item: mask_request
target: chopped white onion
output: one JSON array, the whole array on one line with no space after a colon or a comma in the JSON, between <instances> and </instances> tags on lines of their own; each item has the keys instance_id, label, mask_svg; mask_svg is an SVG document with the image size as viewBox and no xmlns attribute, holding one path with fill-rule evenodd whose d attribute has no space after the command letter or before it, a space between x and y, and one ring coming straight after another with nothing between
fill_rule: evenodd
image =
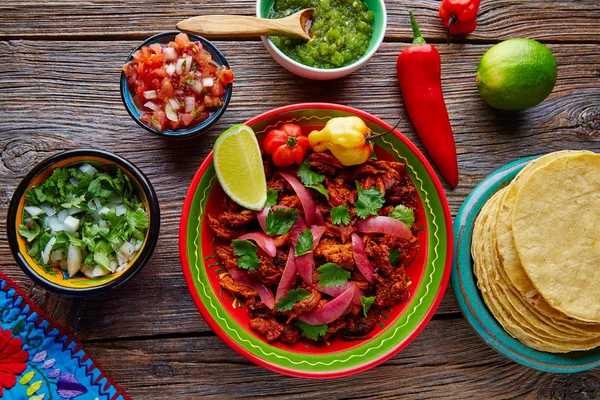
<instances>
[{"instance_id":1,"label":"chopped white onion","mask_svg":"<svg viewBox=\"0 0 600 400\"><path fill-rule=\"evenodd\" d=\"M83 211L75 207L73 207L68 210L68 214L71 215L77 214L78 213Z\"/></svg>"},{"instance_id":2,"label":"chopped white onion","mask_svg":"<svg viewBox=\"0 0 600 400\"><path fill-rule=\"evenodd\" d=\"M69 181L72 186L77 187L79 184L79 180L78 180L74 178L70 178Z\"/></svg>"},{"instance_id":3,"label":"chopped white onion","mask_svg":"<svg viewBox=\"0 0 600 400\"><path fill-rule=\"evenodd\" d=\"M179 75L183 75L184 70L183 68L183 64L185 61L185 59L178 59L176 65L176 73Z\"/></svg>"},{"instance_id":4,"label":"chopped white onion","mask_svg":"<svg viewBox=\"0 0 600 400\"><path fill-rule=\"evenodd\" d=\"M39 215L45 211L42 208L34 206L28 206L23 208L27 211L30 216L35 217Z\"/></svg>"},{"instance_id":5,"label":"chopped white onion","mask_svg":"<svg viewBox=\"0 0 600 400\"><path fill-rule=\"evenodd\" d=\"M191 84L187 86L195 93L198 94L202 94L203 88L203 86L201 82L196 80Z\"/></svg>"},{"instance_id":6,"label":"chopped white onion","mask_svg":"<svg viewBox=\"0 0 600 400\"><path fill-rule=\"evenodd\" d=\"M178 111L181 107L181 106L177 100L172 98L168 100L169 102L169 103L174 111Z\"/></svg>"},{"instance_id":7,"label":"chopped white onion","mask_svg":"<svg viewBox=\"0 0 600 400\"><path fill-rule=\"evenodd\" d=\"M104 269L103 268L99 266L95 266L91 273L93 277L100 277L108 274L109 271Z\"/></svg>"},{"instance_id":8,"label":"chopped white onion","mask_svg":"<svg viewBox=\"0 0 600 400\"><path fill-rule=\"evenodd\" d=\"M168 65L166 69L166 73L170 76L172 76L175 72L176 69L175 64L172 63Z\"/></svg>"},{"instance_id":9,"label":"chopped white onion","mask_svg":"<svg viewBox=\"0 0 600 400\"><path fill-rule=\"evenodd\" d=\"M46 205L41 205L40 208L45 212L48 217L52 216L56 214L56 210L53 208Z\"/></svg>"},{"instance_id":10,"label":"chopped white onion","mask_svg":"<svg viewBox=\"0 0 600 400\"><path fill-rule=\"evenodd\" d=\"M150 90L148 91L144 91L143 94L144 98L149 100L150 99L156 99L158 98L158 94L157 94L156 90Z\"/></svg>"},{"instance_id":11,"label":"chopped white onion","mask_svg":"<svg viewBox=\"0 0 600 400\"><path fill-rule=\"evenodd\" d=\"M81 249L77 246L71 244L68 249L67 260L67 269L70 277L72 277L80 270L81 266L82 258Z\"/></svg>"},{"instance_id":12,"label":"chopped white onion","mask_svg":"<svg viewBox=\"0 0 600 400\"><path fill-rule=\"evenodd\" d=\"M97 211L98 210L102 209L102 206L99 198L94 198L94 202L96 206Z\"/></svg>"},{"instance_id":13,"label":"chopped white onion","mask_svg":"<svg viewBox=\"0 0 600 400\"><path fill-rule=\"evenodd\" d=\"M143 245L143 241L141 240L137 240L134 247L135 251L138 251Z\"/></svg>"},{"instance_id":14,"label":"chopped white onion","mask_svg":"<svg viewBox=\"0 0 600 400\"><path fill-rule=\"evenodd\" d=\"M120 252L127 257L128 260L131 259L131 258L135 251L134 247L131 243L127 242L126 242L120 247L119 252Z\"/></svg>"},{"instance_id":15,"label":"chopped white onion","mask_svg":"<svg viewBox=\"0 0 600 400\"><path fill-rule=\"evenodd\" d=\"M68 211L63 209L63 210L60 211L57 216L60 223L64 223L65 220L69 214L68 215Z\"/></svg>"},{"instance_id":16,"label":"chopped white onion","mask_svg":"<svg viewBox=\"0 0 600 400\"><path fill-rule=\"evenodd\" d=\"M69 233L73 233L78 230L79 226L80 220L71 216L67 216L64 221L63 226L64 224L64 230Z\"/></svg>"},{"instance_id":17,"label":"chopped white onion","mask_svg":"<svg viewBox=\"0 0 600 400\"><path fill-rule=\"evenodd\" d=\"M190 72L192 65L192 56L190 56L188 55L185 60L185 74L187 74Z\"/></svg>"},{"instance_id":18,"label":"chopped white onion","mask_svg":"<svg viewBox=\"0 0 600 400\"><path fill-rule=\"evenodd\" d=\"M166 108L165 106L166 115L169 120L174 122L178 122L178 118L177 114L173 109L170 104L171 103L167 103Z\"/></svg>"},{"instance_id":19,"label":"chopped white onion","mask_svg":"<svg viewBox=\"0 0 600 400\"><path fill-rule=\"evenodd\" d=\"M63 230L64 230L63 223L61 223L56 215L54 215L54 216L46 218L46 222L47 224L53 232L59 232Z\"/></svg>"},{"instance_id":20,"label":"chopped white onion","mask_svg":"<svg viewBox=\"0 0 600 400\"><path fill-rule=\"evenodd\" d=\"M119 251L117 251L117 261L119 265L123 264L124 263L126 264L128 261L128 259L126 255Z\"/></svg>"},{"instance_id":21,"label":"chopped white onion","mask_svg":"<svg viewBox=\"0 0 600 400\"><path fill-rule=\"evenodd\" d=\"M126 214L127 210L127 209L124 205L120 205L116 207L115 210L116 215L119 216Z\"/></svg>"},{"instance_id":22,"label":"chopped white onion","mask_svg":"<svg viewBox=\"0 0 600 400\"><path fill-rule=\"evenodd\" d=\"M161 108L156 104L150 101L149 101L144 104L144 107L152 110L155 111Z\"/></svg>"},{"instance_id":23,"label":"chopped white onion","mask_svg":"<svg viewBox=\"0 0 600 400\"><path fill-rule=\"evenodd\" d=\"M212 77L202 78L202 83L204 87L212 87L214 83L214 81Z\"/></svg>"},{"instance_id":24,"label":"chopped white onion","mask_svg":"<svg viewBox=\"0 0 600 400\"><path fill-rule=\"evenodd\" d=\"M120 272L126 268L128 264L126 263L124 263L120 265L116 270L116 272Z\"/></svg>"},{"instance_id":25,"label":"chopped white onion","mask_svg":"<svg viewBox=\"0 0 600 400\"><path fill-rule=\"evenodd\" d=\"M59 250L55 250L50 253L50 261L53 263L57 263L62 260L63 260L64 256L62 250L58 249Z\"/></svg>"},{"instance_id":26,"label":"chopped white onion","mask_svg":"<svg viewBox=\"0 0 600 400\"><path fill-rule=\"evenodd\" d=\"M102 219L99 219L98 222L97 222L100 227L106 227L107 225L106 221Z\"/></svg>"},{"instance_id":27,"label":"chopped white onion","mask_svg":"<svg viewBox=\"0 0 600 400\"><path fill-rule=\"evenodd\" d=\"M195 108L195 98L192 96L186 96L184 100L185 108L185 112L188 113L192 112Z\"/></svg>"},{"instance_id":28,"label":"chopped white onion","mask_svg":"<svg viewBox=\"0 0 600 400\"><path fill-rule=\"evenodd\" d=\"M176 60L178 56L177 51L175 48L169 47L163 47L162 50L162 52L166 61L171 61Z\"/></svg>"},{"instance_id":29,"label":"chopped white onion","mask_svg":"<svg viewBox=\"0 0 600 400\"><path fill-rule=\"evenodd\" d=\"M100 215L110 212L110 209L106 207L104 207L100 209L99 212Z\"/></svg>"},{"instance_id":30,"label":"chopped white onion","mask_svg":"<svg viewBox=\"0 0 600 400\"><path fill-rule=\"evenodd\" d=\"M79 167L79 170L83 173L87 173L91 176L95 174L97 171L98 170L89 164L85 163Z\"/></svg>"},{"instance_id":31,"label":"chopped white onion","mask_svg":"<svg viewBox=\"0 0 600 400\"><path fill-rule=\"evenodd\" d=\"M115 273L118 266L117 261L113 260L111 260L110 263L110 269L112 273Z\"/></svg>"},{"instance_id":32,"label":"chopped white onion","mask_svg":"<svg viewBox=\"0 0 600 400\"><path fill-rule=\"evenodd\" d=\"M50 253L55 242L56 242L56 238L54 236L50 238L41 254L43 262L46 264L48 264Z\"/></svg>"},{"instance_id":33,"label":"chopped white onion","mask_svg":"<svg viewBox=\"0 0 600 400\"><path fill-rule=\"evenodd\" d=\"M97 210L97 208L93 200L89 200L87 204L90 209L93 210Z\"/></svg>"}]
</instances>

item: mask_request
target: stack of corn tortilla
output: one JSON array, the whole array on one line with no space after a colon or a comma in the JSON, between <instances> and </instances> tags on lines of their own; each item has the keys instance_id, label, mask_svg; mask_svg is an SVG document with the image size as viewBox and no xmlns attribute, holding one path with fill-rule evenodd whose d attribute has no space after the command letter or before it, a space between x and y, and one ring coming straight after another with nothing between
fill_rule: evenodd
<instances>
[{"instance_id":1,"label":"stack of corn tortilla","mask_svg":"<svg viewBox=\"0 0 600 400\"><path fill-rule=\"evenodd\" d=\"M491 312L508 333L525 344L537 350L558 353L591 349L600 345L600 154L584 151L563 151L548 154L529 163L510 184L488 200L476 220L473 233L472 252L477 283L484 300Z\"/></svg>"}]
</instances>

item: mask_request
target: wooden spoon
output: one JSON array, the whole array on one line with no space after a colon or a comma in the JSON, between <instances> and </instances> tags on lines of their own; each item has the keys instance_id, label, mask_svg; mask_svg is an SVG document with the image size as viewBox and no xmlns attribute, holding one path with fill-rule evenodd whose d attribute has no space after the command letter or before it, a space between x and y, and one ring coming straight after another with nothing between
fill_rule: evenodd
<instances>
[{"instance_id":1,"label":"wooden spoon","mask_svg":"<svg viewBox=\"0 0 600 400\"><path fill-rule=\"evenodd\" d=\"M279 19L267 19L245 16L211 15L193 17L182 21L176 25L179 30L190 33L198 34L209 39L230 38L251 38L259 36L287 36L307 40L312 39L308 33L312 19L314 8L307 8L287 17Z\"/></svg>"}]
</instances>

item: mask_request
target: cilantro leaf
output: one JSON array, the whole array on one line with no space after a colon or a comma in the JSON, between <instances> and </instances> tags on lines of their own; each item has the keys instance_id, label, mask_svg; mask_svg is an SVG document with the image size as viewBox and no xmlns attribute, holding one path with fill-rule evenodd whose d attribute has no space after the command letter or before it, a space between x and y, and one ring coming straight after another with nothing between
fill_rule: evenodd
<instances>
[{"instance_id":1,"label":"cilantro leaf","mask_svg":"<svg viewBox=\"0 0 600 400\"><path fill-rule=\"evenodd\" d=\"M297 175L305 186L312 185L316 185L324 181L326 177L323 175L318 173L311 168L308 161L304 160L300 165L297 171Z\"/></svg>"},{"instance_id":2,"label":"cilantro leaf","mask_svg":"<svg viewBox=\"0 0 600 400\"><path fill-rule=\"evenodd\" d=\"M94 262L101 267L107 270L111 269L110 268L110 261L108 255L113 252L113 251L109 243L105 241L99 241L95 246L93 258Z\"/></svg>"},{"instance_id":3,"label":"cilantro leaf","mask_svg":"<svg viewBox=\"0 0 600 400\"><path fill-rule=\"evenodd\" d=\"M327 325L315 325L315 326L303 323L297 320L294 324L302 330L302 336L311 340L316 341L321 337L324 337L328 329Z\"/></svg>"},{"instance_id":4,"label":"cilantro leaf","mask_svg":"<svg viewBox=\"0 0 600 400\"><path fill-rule=\"evenodd\" d=\"M399 263L400 260L399 259L400 254L398 249L392 248L389 253L389 258L390 264L394 267L396 267Z\"/></svg>"},{"instance_id":5,"label":"cilantro leaf","mask_svg":"<svg viewBox=\"0 0 600 400\"><path fill-rule=\"evenodd\" d=\"M358 182L356 182L357 189L358 193L358 198L356 202L355 207L356 215L361 218L365 219L370 215L377 215L377 211L382 207L385 201L384 197L379 190L375 188L363 189L360 186Z\"/></svg>"},{"instance_id":6,"label":"cilantro leaf","mask_svg":"<svg viewBox=\"0 0 600 400\"><path fill-rule=\"evenodd\" d=\"M392 218L396 219L406 224L410 229L415 221L414 212L411 208L406 207L403 205L397 205L393 211L388 216Z\"/></svg>"},{"instance_id":7,"label":"cilantro leaf","mask_svg":"<svg viewBox=\"0 0 600 400\"><path fill-rule=\"evenodd\" d=\"M307 228L298 236L298 240L295 246L295 250L294 252L295 256L300 256L309 252L313 245L313 237L311 232L309 228Z\"/></svg>"},{"instance_id":8,"label":"cilantro leaf","mask_svg":"<svg viewBox=\"0 0 600 400\"><path fill-rule=\"evenodd\" d=\"M73 196L75 197L70 198L61 204L62 208L68 209L76 207L76 208L80 208L81 204L81 203L85 201L85 195L81 194L83 195L77 196Z\"/></svg>"},{"instance_id":9,"label":"cilantro leaf","mask_svg":"<svg viewBox=\"0 0 600 400\"><path fill-rule=\"evenodd\" d=\"M265 204L265 207L272 207L276 205L277 203L278 197L278 193L276 190L272 189L268 189L267 192L267 200Z\"/></svg>"},{"instance_id":10,"label":"cilantro leaf","mask_svg":"<svg viewBox=\"0 0 600 400\"><path fill-rule=\"evenodd\" d=\"M330 211L331 219L333 224L344 224L346 225L350 223L350 217L348 209L345 205L339 205L341 206L333 207Z\"/></svg>"},{"instance_id":11,"label":"cilantro leaf","mask_svg":"<svg viewBox=\"0 0 600 400\"><path fill-rule=\"evenodd\" d=\"M329 194L327 190L322 184L317 184L319 185L306 185L306 187L313 189L317 191L324 196L325 196L328 201L330 199Z\"/></svg>"},{"instance_id":12,"label":"cilantro leaf","mask_svg":"<svg viewBox=\"0 0 600 400\"><path fill-rule=\"evenodd\" d=\"M327 263L320 266L317 270L320 273L317 279L318 279L320 285L326 287L342 286L347 282L351 275L350 271L345 270L334 263Z\"/></svg>"},{"instance_id":13,"label":"cilantro leaf","mask_svg":"<svg viewBox=\"0 0 600 400\"><path fill-rule=\"evenodd\" d=\"M128 211L126 214L127 223L128 223L131 230L140 229L144 229L148 228L149 224L149 220L148 216L144 210L136 210L134 211Z\"/></svg>"},{"instance_id":14,"label":"cilantro leaf","mask_svg":"<svg viewBox=\"0 0 600 400\"><path fill-rule=\"evenodd\" d=\"M31 243L41 232L41 227L33 220L29 222L29 228L27 225L21 224L18 229L19 234L24 237L27 241Z\"/></svg>"},{"instance_id":15,"label":"cilantro leaf","mask_svg":"<svg viewBox=\"0 0 600 400\"><path fill-rule=\"evenodd\" d=\"M282 235L288 232L296 220L299 214L297 210L283 208L279 208L275 210L269 210L266 220L266 234L270 236L277 236Z\"/></svg>"},{"instance_id":16,"label":"cilantro leaf","mask_svg":"<svg viewBox=\"0 0 600 400\"><path fill-rule=\"evenodd\" d=\"M275 305L276 310L281 311L291 311L294 305L299 302L309 297L310 293L306 290L302 288L297 289L293 289L288 291L286 295L279 300Z\"/></svg>"},{"instance_id":17,"label":"cilantro leaf","mask_svg":"<svg viewBox=\"0 0 600 400\"><path fill-rule=\"evenodd\" d=\"M253 243L248 240L235 240L235 239L231 241L234 246L234 252L238 257L238 267L248 270L255 270L259 267L260 263L257 254L257 247Z\"/></svg>"},{"instance_id":18,"label":"cilantro leaf","mask_svg":"<svg viewBox=\"0 0 600 400\"><path fill-rule=\"evenodd\" d=\"M374 302L376 298L375 296L370 297L360 296L360 300L363 308L363 312L365 317L368 317L368 312L371 306Z\"/></svg>"}]
</instances>

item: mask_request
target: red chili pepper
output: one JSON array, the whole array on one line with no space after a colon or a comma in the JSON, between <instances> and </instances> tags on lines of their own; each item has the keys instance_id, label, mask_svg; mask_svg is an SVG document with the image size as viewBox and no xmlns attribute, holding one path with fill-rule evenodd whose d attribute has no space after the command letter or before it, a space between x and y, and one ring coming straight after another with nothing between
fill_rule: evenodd
<instances>
[{"instance_id":1,"label":"red chili pepper","mask_svg":"<svg viewBox=\"0 0 600 400\"><path fill-rule=\"evenodd\" d=\"M439 9L439 14L446 28L448 28L450 34L470 34L475 30L477 23L477 15L481 0L443 0Z\"/></svg>"},{"instance_id":2,"label":"red chili pepper","mask_svg":"<svg viewBox=\"0 0 600 400\"><path fill-rule=\"evenodd\" d=\"M264 149L266 153L271 155L275 165L279 167L287 167L293 165L294 163L301 164L304 158L305 153L309 145L308 137L302 135L300 126L288 123L283 125L278 129L271 130L267 134L264 141Z\"/></svg>"},{"instance_id":3,"label":"red chili pepper","mask_svg":"<svg viewBox=\"0 0 600 400\"><path fill-rule=\"evenodd\" d=\"M414 37L413 44L404 50L397 59L397 71L399 83L406 108L413 124L425 147L446 180L454 187L458 185L458 169L456 148L441 85L441 61L439 53L435 47L426 43L421 34L413 13L409 10Z\"/></svg>"}]
</instances>

